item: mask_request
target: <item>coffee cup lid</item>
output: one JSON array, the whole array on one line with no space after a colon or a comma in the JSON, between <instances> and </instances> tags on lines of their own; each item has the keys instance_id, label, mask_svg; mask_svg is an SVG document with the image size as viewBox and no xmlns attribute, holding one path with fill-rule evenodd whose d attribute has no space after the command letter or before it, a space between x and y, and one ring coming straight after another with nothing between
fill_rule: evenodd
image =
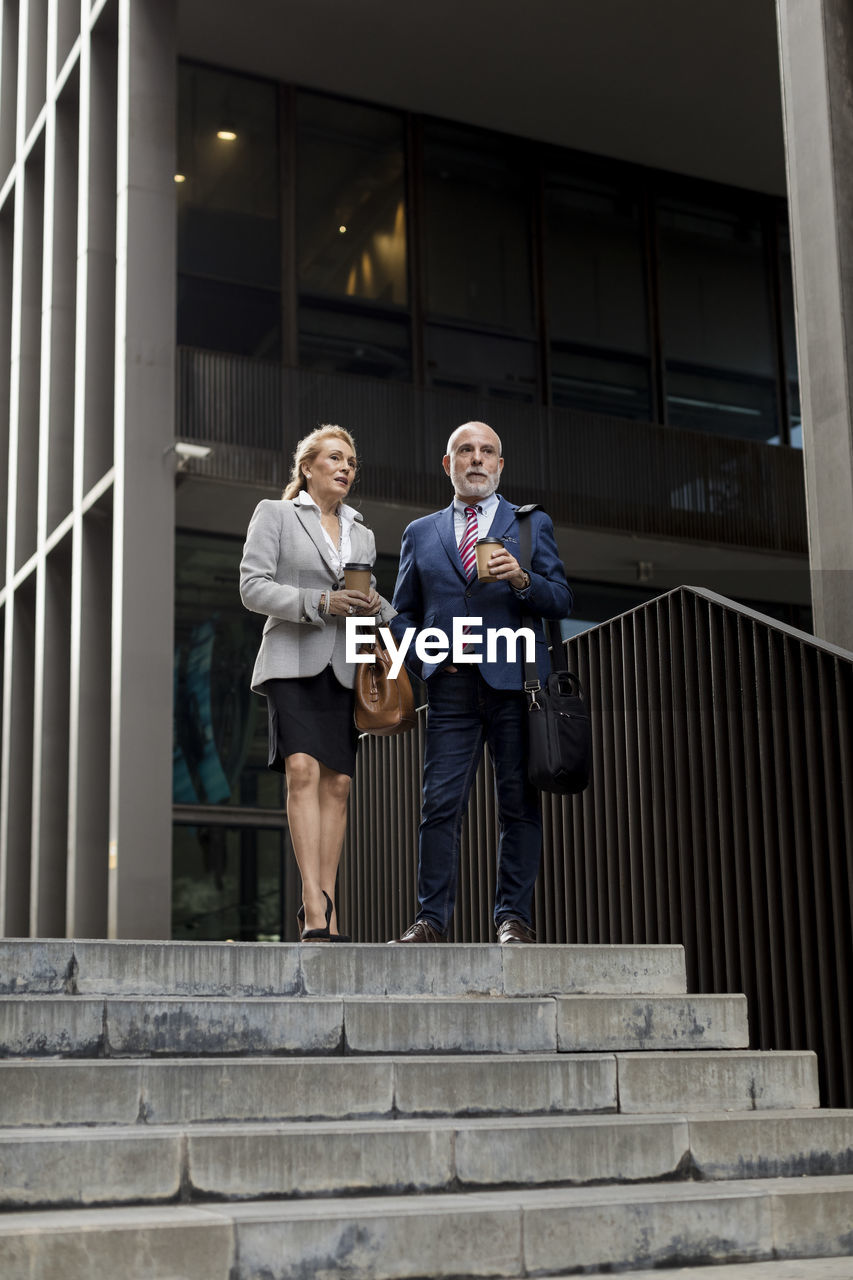
<instances>
[{"instance_id":1,"label":"coffee cup lid","mask_svg":"<svg viewBox=\"0 0 853 1280\"><path fill-rule=\"evenodd\" d=\"M344 565L344 569L355 570L369 570L373 567L367 563L361 563L349 562Z\"/></svg>"},{"instance_id":2,"label":"coffee cup lid","mask_svg":"<svg viewBox=\"0 0 853 1280\"><path fill-rule=\"evenodd\" d=\"M492 544L503 545L501 539L494 537L486 536L488 537L478 538L475 545Z\"/></svg>"}]
</instances>

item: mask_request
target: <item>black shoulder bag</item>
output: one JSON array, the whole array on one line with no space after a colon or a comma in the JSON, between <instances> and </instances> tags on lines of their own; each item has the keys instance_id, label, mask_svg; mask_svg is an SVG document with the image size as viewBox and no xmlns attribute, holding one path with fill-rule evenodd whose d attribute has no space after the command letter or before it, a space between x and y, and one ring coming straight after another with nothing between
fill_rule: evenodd
<instances>
[{"instance_id":1,"label":"black shoulder bag","mask_svg":"<svg viewBox=\"0 0 853 1280\"><path fill-rule=\"evenodd\" d=\"M556 794L575 794L584 790L590 781L591 767L591 732L589 715L580 680L570 672L558 621L544 620L551 643L551 672L542 688L535 661L524 661L524 689L528 706L528 777L539 790ZM532 555L532 542L529 521L520 520L521 565L529 572ZM537 509L538 503L518 508L516 515L523 517ZM529 614L522 620L536 632L540 620Z\"/></svg>"}]
</instances>

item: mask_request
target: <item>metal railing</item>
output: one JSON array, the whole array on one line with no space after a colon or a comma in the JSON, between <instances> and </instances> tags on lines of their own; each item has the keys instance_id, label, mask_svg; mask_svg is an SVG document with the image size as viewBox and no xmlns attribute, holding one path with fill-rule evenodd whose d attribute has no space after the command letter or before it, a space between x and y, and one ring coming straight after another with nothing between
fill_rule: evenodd
<instances>
[{"instance_id":1,"label":"metal railing","mask_svg":"<svg viewBox=\"0 0 853 1280\"><path fill-rule=\"evenodd\" d=\"M587 689L594 736L594 767L591 787L580 797L543 797L544 852L534 905L539 940L575 943L683 943L691 991L747 993L754 1048L811 1048L818 1052L824 1105L853 1107L853 656L704 590L682 587L568 641L569 660ZM414 917L420 785L425 711L420 711L417 732L403 737L361 739L339 894L343 918L359 941L381 941L395 937ZM497 826L491 772L484 759L475 784L463 833L459 896L451 934L455 941L491 940Z\"/></svg>"},{"instance_id":2,"label":"metal railing","mask_svg":"<svg viewBox=\"0 0 853 1280\"><path fill-rule=\"evenodd\" d=\"M794 449L588 413L431 389L367 377L321 374L230 355L180 348L178 354L178 434L214 445L214 456L194 469L217 478L283 487L296 441L319 422L339 422L352 430L359 444L363 465L357 491L367 498L434 508L447 505L447 481L439 463L451 428L466 420L486 420L500 432L510 468L508 490L516 502L542 502L557 523L803 554L807 545L802 453Z\"/></svg>"}]
</instances>

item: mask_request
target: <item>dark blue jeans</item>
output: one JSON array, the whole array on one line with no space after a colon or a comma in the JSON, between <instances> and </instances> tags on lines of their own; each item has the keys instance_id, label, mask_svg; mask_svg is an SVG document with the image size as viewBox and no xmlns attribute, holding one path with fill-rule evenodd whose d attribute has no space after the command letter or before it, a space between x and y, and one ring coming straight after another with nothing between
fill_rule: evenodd
<instances>
[{"instance_id":1,"label":"dark blue jeans","mask_svg":"<svg viewBox=\"0 0 853 1280\"><path fill-rule=\"evenodd\" d=\"M461 826L485 740L494 768L500 826L494 923L513 917L531 925L531 902L541 855L541 819L539 794L526 778L526 707L523 692L495 690L484 681L475 666L468 666L453 673L438 671L427 681L428 713L424 766L422 819L419 830L418 919L426 919L444 933L452 916L456 897Z\"/></svg>"}]
</instances>

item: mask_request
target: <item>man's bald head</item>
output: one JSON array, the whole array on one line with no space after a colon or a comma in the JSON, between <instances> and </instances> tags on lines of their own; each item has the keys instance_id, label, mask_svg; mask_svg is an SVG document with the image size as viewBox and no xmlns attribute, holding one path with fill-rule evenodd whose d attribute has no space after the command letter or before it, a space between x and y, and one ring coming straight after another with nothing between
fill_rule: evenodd
<instances>
[{"instance_id":1,"label":"man's bald head","mask_svg":"<svg viewBox=\"0 0 853 1280\"><path fill-rule=\"evenodd\" d=\"M460 434L466 431L470 428L477 428L483 431L490 433L493 438L497 448L498 456L502 456L502 446L501 441L496 432L486 424L481 422L472 421L461 425L452 432L448 440L446 450L446 455L450 456L453 454L455 443Z\"/></svg>"},{"instance_id":2,"label":"man's bald head","mask_svg":"<svg viewBox=\"0 0 853 1280\"><path fill-rule=\"evenodd\" d=\"M501 441L497 434L486 424L479 422L469 422L458 427L450 436L443 464L446 473L452 480L456 496L465 502L478 501L488 497L496 491L504 463L501 453Z\"/></svg>"}]
</instances>

